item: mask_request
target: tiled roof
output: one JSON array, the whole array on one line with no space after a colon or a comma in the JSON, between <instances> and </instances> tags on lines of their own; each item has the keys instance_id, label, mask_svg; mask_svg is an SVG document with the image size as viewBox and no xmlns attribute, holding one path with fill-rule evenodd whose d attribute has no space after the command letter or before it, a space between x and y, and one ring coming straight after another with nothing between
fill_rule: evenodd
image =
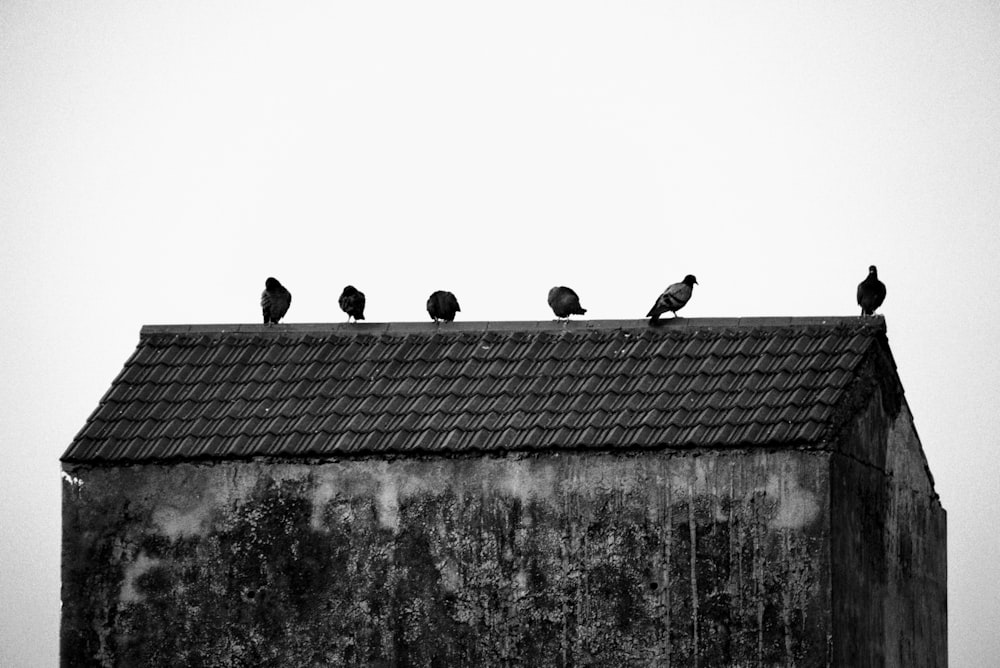
<instances>
[{"instance_id":1,"label":"tiled roof","mask_svg":"<svg viewBox=\"0 0 1000 668\"><path fill-rule=\"evenodd\" d=\"M354 324L324 325L144 326L138 347L62 458L68 462L128 462L202 458L329 457L398 453L450 453L517 450L753 447L758 446L822 447L831 437L854 382L874 352L890 360L882 318L677 319L653 328L644 321Z\"/></svg>"}]
</instances>

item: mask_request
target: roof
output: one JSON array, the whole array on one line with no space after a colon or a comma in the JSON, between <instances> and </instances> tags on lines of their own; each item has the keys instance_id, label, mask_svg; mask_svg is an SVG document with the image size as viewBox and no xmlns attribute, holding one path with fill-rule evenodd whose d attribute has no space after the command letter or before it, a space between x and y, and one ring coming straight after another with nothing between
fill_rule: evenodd
<instances>
[{"instance_id":1,"label":"roof","mask_svg":"<svg viewBox=\"0 0 1000 668\"><path fill-rule=\"evenodd\" d=\"M883 318L670 319L654 328L644 320L356 324L144 326L135 352L63 456L65 462L111 463L264 457L318 458L399 454L431 454L596 448L622 450L642 448L823 447L833 436L851 392L872 354L890 360Z\"/></svg>"}]
</instances>

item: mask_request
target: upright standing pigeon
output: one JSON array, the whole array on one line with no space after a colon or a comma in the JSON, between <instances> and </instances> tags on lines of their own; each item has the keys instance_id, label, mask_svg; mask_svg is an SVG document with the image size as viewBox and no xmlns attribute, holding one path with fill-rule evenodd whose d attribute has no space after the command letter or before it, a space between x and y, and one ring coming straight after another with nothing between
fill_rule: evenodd
<instances>
[{"instance_id":1,"label":"upright standing pigeon","mask_svg":"<svg viewBox=\"0 0 1000 668\"><path fill-rule=\"evenodd\" d=\"M557 318L567 318L573 314L584 315L587 310L581 307L579 298L576 292L570 288L563 286L558 286L550 289L548 296L548 304L552 309Z\"/></svg>"},{"instance_id":2,"label":"upright standing pigeon","mask_svg":"<svg viewBox=\"0 0 1000 668\"><path fill-rule=\"evenodd\" d=\"M694 275L686 275L682 282L672 284L665 289L647 314L651 324L657 322L661 314L670 311L676 316L676 311L682 308L691 298L693 291L693 285L698 283Z\"/></svg>"},{"instance_id":3,"label":"upright standing pigeon","mask_svg":"<svg viewBox=\"0 0 1000 668\"><path fill-rule=\"evenodd\" d=\"M265 289L261 296L260 305L262 309L264 324L278 323L281 318L286 314L291 302L291 294L277 279L270 277L266 279Z\"/></svg>"},{"instance_id":4,"label":"upright standing pigeon","mask_svg":"<svg viewBox=\"0 0 1000 668\"><path fill-rule=\"evenodd\" d=\"M450 322L454 320L456 313L461 310L454 294L448 291L442 291L438 290L431 294L427 302L427 310L431 318L436 322L440 320Z\"/></svg>"},{"instance_id":5,"label":"upright standing pigeon","mask_svg":"<svg viewBox=\"0 0 1000 668\"><path fill-rule=\"evenodd\" d=\"M857 302L862 310L861 316L869 316L874 315L874 311L882 305L886 296L886 286L878 279L876 266L873 265L869 267L869 273L865 280L858 285L857 292Z\"/></svg>"},{"instance_id":6,"label":"upright standing pigeon","mask_svg":"<svg viewBox=\"0 0 1000 668\"><path fill-rule=\"evenodd\" d=\"M339 298L339 306L348 316L348 322L353 317L355 321L364 320L364 311L366 299L364 294L351 285L347 285L343 290Z\"/></svg>"}]
</instances>

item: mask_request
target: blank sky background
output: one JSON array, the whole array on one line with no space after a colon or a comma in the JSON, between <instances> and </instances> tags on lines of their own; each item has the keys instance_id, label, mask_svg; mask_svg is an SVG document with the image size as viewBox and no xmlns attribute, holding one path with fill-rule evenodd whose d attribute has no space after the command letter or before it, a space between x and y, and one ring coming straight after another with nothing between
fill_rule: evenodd
<instances>
[{"instance_id":1,"label":"blank sky background","mask_svg":"<svg viewBox=\"0 0 1000 668\"><path fill-rule=\"evenodd\" d=\"M594 319L642 317L664 286L694 272L700 283L682 316L854 315L854 288L874 262L889 289L884 311L892 349L949 522L949 640L952 666L970 666L1000 655L1000 490L1000 304L1000 5L983 2L518 2L46 2L8 0L0 5L0 268L6 316L0 349L0 447L0 666L48 666L58 663L60 456L132 352L141 324L257 322L264 278L274 274L294 293L288 323L343 321L335 299L347 282L367 292L369 321L427 320L423 302L433 289L452 289L462 304L461 320L551 319L544 296L555 283L573 286Z\"/></svg>"}]
</instances>

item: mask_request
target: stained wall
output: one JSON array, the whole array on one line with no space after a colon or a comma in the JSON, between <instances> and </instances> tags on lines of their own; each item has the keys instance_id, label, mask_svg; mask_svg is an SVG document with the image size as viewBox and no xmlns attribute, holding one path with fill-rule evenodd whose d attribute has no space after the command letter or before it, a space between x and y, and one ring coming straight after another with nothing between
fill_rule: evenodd
<instances>
[{"instance_id":1,"label":"stained wall","mask_svg":"<svg viewBox=\"0 0 1000 668\"><path fill-rule=\"evenodd\" d=\"M348 666L829 665L832 656L829 485L830 455L821 452L756 450L721 453L553 454L498 457L328 461L310 464L264 461L110 467L65 466L64 509L62 665L344 665Z\"/></svg>"},{"instance_id":2,"label":"stained wall","mask_svg":"<svg viewBox=\"0 0 1000 668\"><path fill-rule=\"evenodd\" d=\"M834 665L862 668L938 668L947 666L947 516L933 488L932 479L905 401L890 407L886 395L875 393L866 410L859 412L845 432L843 450L831 456L831 550L834 648Z\"/></svg>"}]
</instances>

